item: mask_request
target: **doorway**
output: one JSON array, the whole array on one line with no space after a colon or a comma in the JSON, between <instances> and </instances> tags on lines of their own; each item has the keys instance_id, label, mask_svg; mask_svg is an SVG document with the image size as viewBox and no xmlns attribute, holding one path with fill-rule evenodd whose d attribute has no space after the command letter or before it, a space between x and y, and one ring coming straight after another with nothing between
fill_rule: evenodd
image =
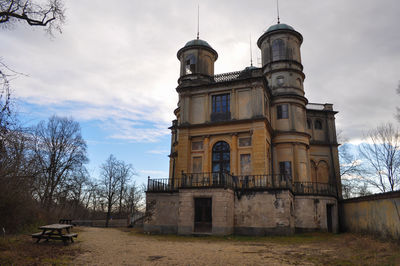
<instances>
[{"instance_id":1,"label":"doorway","mask_svg":"<svg viewBox=\"0 0 400 266\"><path fill-rule=\"evenodd\" d=\"M212 199L210 198L195 198L195 205L194 226L194 231L197 232L202 232L204 233L211 232L212 228Z\"/></svg>"},{"instance_id":2,"label":"doorway","mask_svg":"<svg viewBox=\"0 0 400 266\"><path fill-rule=\"evenodd\" d=\"M332 216L333 204L327 204L326 207L327 226L328 232L333 232L332 223Z\"/></svg>"}]
</instances>

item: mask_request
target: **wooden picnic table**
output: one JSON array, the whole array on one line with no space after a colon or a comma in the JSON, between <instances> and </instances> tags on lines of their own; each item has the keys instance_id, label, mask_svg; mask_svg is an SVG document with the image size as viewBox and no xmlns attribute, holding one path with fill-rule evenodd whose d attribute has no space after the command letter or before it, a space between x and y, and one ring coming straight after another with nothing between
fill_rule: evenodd
<instances>
[{"instance_id":1,"label":"wooden picnic table","mask_svg":"<svg viewBox=\"0 0 400 266\"><path fill-rule=\"evenodd\" d=\"M50 224L52 225L47 225L39 227L42 231L34 234L32 234L32 238L36 238L37 239L36 243L39 243L41 239L46 239L47 242L49 239L56 240L62 240L66 245L70 240L72 244L74 242L72 237L77 237L77 233L72 233L71 234L70 229L74 226L70 224ZM63 233L64 230L67 233Z\"/></svg>"}]
</instances>

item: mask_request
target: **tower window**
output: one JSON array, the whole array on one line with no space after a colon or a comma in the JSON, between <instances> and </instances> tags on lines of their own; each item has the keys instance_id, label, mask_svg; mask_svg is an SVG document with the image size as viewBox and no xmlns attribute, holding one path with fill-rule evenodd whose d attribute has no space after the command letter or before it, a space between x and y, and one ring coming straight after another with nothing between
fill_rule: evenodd
<instances>
[{"instance_id":1,"label":"tower window","mask_svg":"<svg viewBox=\"0 0 400 266\"><path fill-rule=\"evenodd\" d=\"M191 54L186 57L185 68L185 74L191 74L195 72L196 59L194 55L192 54Z\"/></svg>"},{"instance_id":2,"label":"tower window","mask_svg":"<svg viewBox=\"0 0 400 266\"><path fill-rule=\"evenodd\" d=\"M277 108L277 118L280 119L288 119L288 104L281 104L283 105L278 105Z\"/></svg>"},{"instance_id":3,"label":"tower window","mask_svg":"<svg viewBox=\"0 0 400 266\"><path fill-rule=\"evenodd\" d=\"M277 39L272 42L272 57L273 61L277 60L281 60L286 59L286 53L285 44L283 40L281 39Z\"/></svg>"},{"instance_id":4,"label":"tower window","mask_svg":"<svg viewBox=\"0 0 400 266\"><path fill-rule=\"evenodd\" d=\"M323 126L322 128L322 122L320 120L316 120L315 123L315 129L320 130L322 130Z\"/></svg>"},{"instance_id":5,"label":"tower window","mask_svg":"<svg viewBox=\"0 0 400 266\"><path fill-rule=\"evenodd\" d=\"M284 162L279 162L279 169L282 181L283 180L286 180L284 179L291 180L292 178L292 173L291 162L289 161L282 161Z\"/></svg>"}]
</instances>

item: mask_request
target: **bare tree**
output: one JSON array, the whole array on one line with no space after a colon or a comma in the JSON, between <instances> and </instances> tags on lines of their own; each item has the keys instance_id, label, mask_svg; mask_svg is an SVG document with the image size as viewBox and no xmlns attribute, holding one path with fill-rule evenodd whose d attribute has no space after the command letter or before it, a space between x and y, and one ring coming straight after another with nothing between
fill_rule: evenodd
<instances>
[{"instance_id":1,"label":"bare tree","mask_svg":"<svg viewBox=\"0 0 400 266\"><path fill-rule=\"evenodd\" d=\"M36 193L42 204L48 211L53 203L54 197L56 192L70 176L77 170L82 168L83 164L87 163L88 159L86 155L86 142L82 139L79 123L67 118L52 116L47 122L42 121L33 129L33 146L32 148L36 165L38 172L36 176Z\"/></svg>"},{"instance_id":2,"label":"bare tree","mask_svg":"<svg viewBox=\"0 0 400 266\"><path fill-rule=\"evenodd\" d=\"M51 34L55 30L61 33L61 26L65 21L63 2L60 0L32 1L34 0L0 0L0 26L2 23L5 27L9 27L16 22L25 22L32 26L38 26L45 27L46 31Z\"/></svg>"},{"instance_id":3,"label":"bare tree","mask_svg":"<svg viewBox=\"0 0 400 266\"><path fill-rule=\"evenodd\" d=\"M118 200L118 195L120 187L121 182L120 169L120 162L111 154L106 161L106 162L101 165L101 181L103 196L105 199L107 207L106 226L107 228L109 223L111 216L112 209L114 205Z\"/></svg>"},{"instance_id":4,"label":"bare tree","mask_svg":"<svg viewBox=\"0 0 400 266\"><path fill-rule=\"evenodd\" d=\"M127 209L127 212L131 215L132 215L138 211L143 203L143 198L144 200L143 194L143 190L139 187L137 186L135 182L133 184L128 187L127 192L125 196L125 200Z\"/></svg>"},{"instance_id":5,"label":"bare tree","mask_svg":"<svg viewBox=\"0 0 400 266\"><path fill-rule=\"evenodd\" d=\"M119 173L120 177L119 192L119 214L121 214L123 209L124 197L124 196L127 192L128 188L128 184L134 174L133 166L122 161L120 161L119 164Z\"/></svg>"},{"instance_id":6,"label":"bare tree","mask_svg":"<svg viewBox=\"0 0 400 266\"><path fill-rule=\"evenodd\" d=\"M393 191L400 188L400 130L395 128L392 124L389 123L384 125L379 126L375 129L370 131L365 139L366 143L361 144L359 148L360 154L364 162L363 162L365 173L364 179L368 184L382 192Z\"/></svg>"},{"instance_id":7,"label":"bare tree","mask_svg":"<svg viewBox=\"0 0 400 266\"><path fill-rule=\"evenodd\" d=\"M399 123L400 123L400 107L398 107L400 106L396 107L397 111L396 117ZM396 90L396 91L399 97L400 95L400 81L398 85L398 86Z\"/></svg>"}]
</instances>

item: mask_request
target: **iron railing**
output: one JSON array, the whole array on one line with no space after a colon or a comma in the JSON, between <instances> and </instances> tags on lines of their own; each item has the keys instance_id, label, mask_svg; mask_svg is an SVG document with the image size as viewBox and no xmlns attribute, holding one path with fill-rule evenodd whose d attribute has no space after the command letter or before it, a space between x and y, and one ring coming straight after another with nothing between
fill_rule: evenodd
<instances>
[{"instance_id":1,"label":"iron railing","mask_svg":"<svg viewBox=\"0 0 400 266\"><path fill-rule=\"evenodd\" d=\"M234 187L232 175L228 173L214 172L207 172L203 173L192 173L182 174L182 178L178 179L178 185L180 188L203 187L227 187L232 188Z\"/></svg>"},{"instance_id":2,"label":"iron railing","mask_svg":"<svg viewBox=\"0 0 400 266\"><path fill-rule=\"evenodd\" d=\"M316 195L337 196L337 191L336 186L332 184L312 182L292 182L292 179L290 175L236 175L236 176L229 173L209 172L202 173L182 173L181 178L169 179L148 179L148 183L147 192L171 192L176 191L181 188L230 188L234 190L240 190L263 189L267 190L276 189L289 189L296 195Z\"/></svg>"},{"instance_id":3,"label":"iron railing","mask_svg":"<svg viewBox=\"0 0 400 266\"><path fill-rule=\"evenodd\" d=\"M298 195L323 195L336 196L337 194L337 190L335 185L327 183L309 182L294 182L293 185L293 192Z\"/></svg>"},{"instance_id":4,"label":"iron railing","mask_svg":"<svg viewBox=\"0 0 400 266\"><path fill-rule=\"evenodd\" d=\"M264 189L262 188L275 189L291 189L291 175L284 175L278 174L276 175L240 175L232 177L236 180L236 188L245 189L257 188Z\"/></svg>"}]
</instances>

